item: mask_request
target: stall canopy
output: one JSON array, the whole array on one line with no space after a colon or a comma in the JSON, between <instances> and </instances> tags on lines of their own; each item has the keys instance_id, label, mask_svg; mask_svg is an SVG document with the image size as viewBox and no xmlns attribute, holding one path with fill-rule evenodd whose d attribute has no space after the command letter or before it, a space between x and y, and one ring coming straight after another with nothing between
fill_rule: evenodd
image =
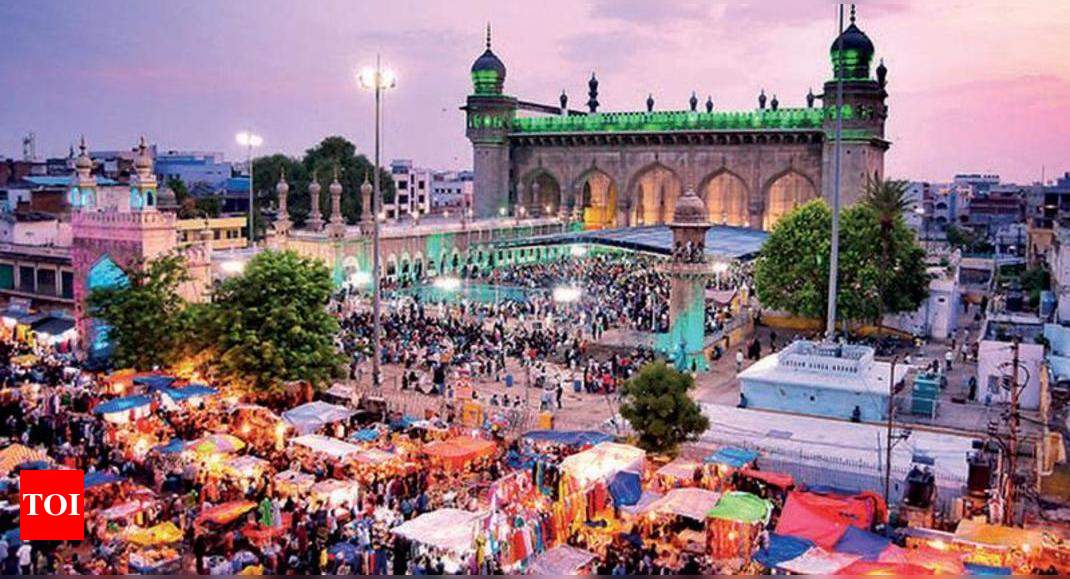
<instances>
[{"instance_id":1,"label":"stall canopy","mask_svg":"<svg viewBox=\"0 0 1070 579\"><path fill-rule=\"evenodd\" d=\"M581 486L585 486L596 481L606 481L613 475L620 471L641 472L645 462L645 452L633 446L610 442L603 442L587 450L567 457L561 462L560 467L562 471L575 479Z\"/></svg>"},{"instance_id":2,"label":"stall canopy","mask_svg":"<svg viewBox=\"0 0 1070 579\"><path fill-rule=\"evenodd\" d=\"M658 469L657 475L682 480L693 480L696 470L700 467L699 463L681 458L678 458Z\"/></svg>"},{"instance_id":3,"label":"stall canopy","mask_svg":"<svg viewBox=\"0 0 1070 579\"><path fill-rule=\"evenodd\" d=\"M358 430L352 434L351 439L356 442L373 442L379 438L379 431L374 428L367 428L365 429Z\"/></svg>"},{"instance_id":4,"label":"stall canopy","mask_svg":"<svg viewBox=\"0 0 1070 579\"><path fill-rule=\"evenodd\" d=\"M1012 569L1008 567L1000 567L977 564L967 563L964 565L965 573L971 575L1012 575L1013 573Z\"/></svg>"},{"instance_id":5,"label":"stall canopy","mask_svg":"<svg viewBox=\"0 0 1070 579\"><path fill-rule=\"evenodd\" d=\"M704 462L708 464L721 464L729 466L733 468L742 468L758 458L758 453L754 451L735 447L724 447L705 457Z\"/></svg>"},{"instance_id":6,"label":"stall canopy","mask_svg":"<svg viewBox=\"0 0 1070 579\"><path fill-rule=\"evenodd\" d=\"M36 461L47 460L47 456L44 452L15 443L0 451L0 476L6 476L18 466L27 462Z\"/></svg>"},{"instance_id":7,"label":"stall canopy","mask_svg":"<svg viewBox=\"0 0 1070 579\"><path fill-rule=\"evenodd\" d=\"M610 480L608 487L610 493L616 507L637 505L642 495L641 480L639 474L633 472L623 471L615 474Z\"/></svg>"},{"instance_id":8,"label":"stall canopy","mask_svg":"<svg viewBox=\"0 0 1070 579\"><path fill-rule=\"evenodd\" d=\"M181 530L171 522L167 521L147 529L138 527L128 527L124 535L127 541L140 546L148 546L175 543L183 538L183 534Z\"/></svg>"},{"instance_id":9,"label":"stall canopy","mask_svg":"<svg viewBox=\"0 0 1070 579\"><path fill-rule=\"evenodd\" d=\"M784 489L792 489L795 485L794 478L789 474L771 471L758 470L749 468L745 468L740 472L746 476L758 480L768 485Z\"/></svg>"},{"instance_id":10,"label":"stall canopy","mask_svg":"<svg viewBox=\"0 0 1070 579\"><path fill-rule=\"evenodd\" d=\"M342 460L361 451L360 447L340 440L320 435L304 435L292 439L293 443L307 448L313 451L330 457L337 460Z\"/></svg>"},{"instance_id":11,"label":"stall canopy","mask_svg":"<svg viewBox=\"0 0 1070 579\"><path fill-rule=\"evenodd\" d=\"M645 511L649 513L668 514L679 516L699 521L705 521L707 513L717 504L720 498L720 493L699 488L677 488L670 491L660 498L649 505Z\"/></svg>"},{"instance_id":12,"label":"stall canopy","mask_svg":"<svg viewBox=\"0 0 1070 579\"><path fill-rule=\"evenodd\" d=\"M886 575L902 577L907 577L932 574L928 569L915 565L904 563L885 563L873 561L864 561L860 560L852 563L836 572L836 574L841 575L863 576L864 575Z\"/></svg>"},{"instance_id":13,"label":"stall canopy","mask_svg":"<svg viewBox=\"0 0 1070 579\"><path fill-rule=\"evenodd\" d=\"M813 542L802 538L775 534L770 534L767 546L760 548L753 559L768 569L776 569L784 562L794 559L802 555L813 547Z\"/></svg>"},{"instance_id":14,"label":"stall canopy","mask_svg":"<svg viewBox=\"0 0 1070 579\"><path fill-rule=\"evenodd\" d=\"M175 402L179 402L204 397L216 395L219 392L215 389L203 384L191 384L184 387L171 387L160 389L161 393L165 394Z\"/></svg>"},{"instance_id":15,"label":"stall canopy","mask_svg":"<svg viewBox=\"0 0 1070 579\"><path fill-rule=\"evenodd\" d=\"M770 502L750 493L742 492L729 492L721 497L715 506L707 513L708 517L751 524L768 522L773 507Z\"/></svg>"},{"instance_id":16,"label":"stall canopy","mask_svg":"<svg viewBox=\"0 0 1070 579\"><path fill-rule=\"evenodd\" d=\"M100 415L124 412L151 404L151 398L146 395L134 395L110 400L97 405L93 410L94 414Z\"/></svg>"},{"instance_id":17,"label":"stall canopy","mask_svg":"<svg viewBox=\"0 0 1070 579\"><path fill-rule=\"evenodd\" d=\"M536 430L525 433L524 438L531 441L558 444L572 446L592 446L603 442L612 441L613 437L603 433L595 431L566 431L544 430Z\"/></svg>"},{"instance_id":18,"label":"stall canopy","mask_svg":"<svg viewBox=\"0 0 1070 579\"><path fill-rule=\"evenodd\" d=\"M492 456L496 450L495 442L467 436L460 436L447 440L433 442L425 446L424 451L431 459L440 461L453 468L460 468L471 461L481 458Z\"/></svg>"},{"instance_id":19,"label":"stall canopy","mask_svg":"<svg viewBox=\"0 0 1070 579\"><path fill-rule=\"evenodd\" d=\"M964 519L959 522L955 535L959 539L989 545L1029 550L1029 548L1039 546L1042 541L1042 535L1039 531L1030 529L1022 529L989 524L983 521L977 521L970 519Z\"/></svg>"},{"instance_id":20,"label":"stall canopy","mask_svg":"<svg viewBox=\"0 0 1070 579\"><path fill-rule=\"evenodd\" d=\"M93 472L89 472L84 475L84 488L89 489L123 481L125 478L119 475L104 471L95 471Z\"/></svg>"},{"instance_id":21,"label":"stall canopy","mask_svg":"<svg viewBox=\"0 0 1070 579\"><path fill-rule=\"evenodd\" d=\"M834 548L836 552L858 555L863 561L876 561L891 543L888 538L852 526L848 526L842 536L837 542Z\"/></svg>"},{"instance_id":22,"label":"stall canopy","mask_svg":"<svg viewBox=\"0 0 1070 579\"><path fill-rule=\"evenodd\" d=\"M242 440L232 435L226 434L210 434L188 444L186 449L204 455L227 453L232 453L241 451L246 445Z\"/></svg>"},{"instance_id":23,"label":"stall canopy","mask_svg":"<svg viewBox=\"0 0 1070 579\"><path fill-rule=\"evenodd\" d=\"M413 542L456 553L465 553L471 551L478 530L487 514L482 512L472 512L449 508L445 508L423 514L394 528L392 532Z\"/></svg>"},{"instance_id":24,"label":"stall canopy","mask_svg":"<svg viewBox=\"0 0 1070 579\"><path fill-rule=\"evenodd\" d=\"M776 533L797 536L809 539L822 548L832 549L843 535L849 525L864 529L871 528L875 516L872 502L865 494L847 497L798 491L792 491L789 495L777 524Z\"/></svg>"},{"instance_id":25,"label":"stall canopy","mask_svg":"<svg viewBox=\"0 0 1070 579\"><path fill-rule=\"evenodd\" d=\"M292 425L299 434L309 434L327 425L337 422L347 420L354 415L354 411L344 407L321 401L313 401L284 412L282 416L284 420Z\"/></svg>"},{"instance_id":26,"label":"stall canopy","mask_svg":"<svg viewBox=\"0 0 1070 579\"><path fill-rule=\"evenodd\" d=\"M778 567L782 570L790 573L804 575L833 575L859 559L856 555L830 552L815 546L796 558L780 563Z\"/></svg>"},{"instance_id":27,"label":"stall canopy","mask_svg":"<svg viewBox=\"0 0 1070 579\"><path fill-rule=\"evenodd\" d=\"M249 501L232 501L208 508L202 511L196 519L196 524L201 524L205 522L210 522L218 524L226 524L232 522L256 507L256 503Z\"/></svg>"},{"instance_id":28,"label":"stall canopy","mask_svg":"<svg viewBox=\"0 0 1070 579\"><path fill-rule=\"evenodd\" d=\"M177 377L160 374L150 374L138 376L133 378L133 384L147 387L150 391L159 390L164 390L168 389L177 381Z\"/></svg>"},{"instance_id":29,"label":"stall canopy","mask_svg":"<svg viewBox=\"0 0 1070 579\"><path fill-rule=\"evenodd\" d=\"M546 576L576 575L597 556L588 551L567 545L558 545L537 556L531 563L529 569L530 574Z\"/></svg>"},{"instance_id":30,"label":"stall canopy","mask_svg":"<svg viewBox=\"0 0 1070 579\"><path fill-rule=\"evenodd\" d=\"M172 439L166 444L154 447L154 450L166 454L177 454L183 452L189 443L180 439Z\"/></svg>"}]
</instances>

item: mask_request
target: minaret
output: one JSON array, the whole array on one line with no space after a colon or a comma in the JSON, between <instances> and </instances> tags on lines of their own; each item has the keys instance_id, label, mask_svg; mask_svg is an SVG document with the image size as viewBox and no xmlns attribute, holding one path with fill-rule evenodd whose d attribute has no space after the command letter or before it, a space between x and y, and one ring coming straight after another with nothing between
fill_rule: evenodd
<instances>
[{"instance_id":1,"label":"minaret","mask_svg":"<svg viewBox=\"0 0 1070 579\"><path fill-rule=\"evenodd\" d=\"M130 211L156 211L157 197L157 181L153 169L153 161L143 136L139 138L138 151L134 163L135 174L131 177L130 194Z\"/></svg>"},{"instance_id":2,"label":"minaret","mask_svg":"<svg viewBox=\"0 0 1070 579\"><path fill-rule=\"evenodd\" d=\"M373 234L374 221L377 217L373 213L374 209L372 199L373 187L369 180L366 172L365 177L360 189L362 202L361 207L360 229L362 234L366 236Z\"/></svg>"},{"instance_id":3,"label":"minaret","mask_svg":"<svg viewBox=\"0 0 1070 579\"><path fill-rule=\"evenodd\" d=\"M673 239L673 247L670 261L659 266L659 270L670 277L669 332L659 337L659 348L666 357L672 359L679 371L704 371L708 369L708 363L703 352L705 344L705 287L712 270L705 257L705 238L710 225L705 204L697 195L693 188L689 188L677 201L670 227Z\"/></svg>"},{"instance_id":4,"label":"minaret","mask_svg":"<svg viewBox=\"0 0 1070 579\"><path fill-rule=\"evenodd\" d=\"M466 135L473 147L473 167L474 177L472 199L475 216L482 218L497 217L500 210L509 208L511 182L509 169L510 161L508 134L518 107L517 98L504 94L504 84L506 77L506 67L492 50L490 27L488 23L484 52L476 59L471 68L472 92L468 97L463 108L466 113Z\"/></svg>"},{"instance_id":5,"label":"minaret","mask_svg":"<svg viewBox=\"0 0 1070 579\"><path fill-rule=\"evenodd\" d=\"M93 160L88 156L85 138L82 135L79 145L79 154L75 161L75 172L72 178L68 196L68 202L72 210L91 209L96 206L96 197L97 183L95 178L92 174Z\"/></svg>"},{"instance_id":6,"label":"minaret","mask_svg":"<svg viewBox=\"0 0 1070 579\"><path fill-rule=\"evenodd\" d=\"M287 235L292 225L289 217L288 210L288 198L289 186L285 179L285 173L283 169L280 173L279 181L276 186L276 190L278 198L278 208L277 217L274 223L274 229L277 234L282 235Z\"/></svg>"},{"instance_id":7,"label":"minaret","mask_svg":"<svg viewBox=\"0 0 1070 579\"><path fill-rule=\"evenodd\" d=\"M324 221L320 209L320 197L321 187L318 181L318 176L314 173L313 178L308 187L308 191L310 195L310 212L309 219L307 223L309 230L318 232L322 230L324 226Z\"/></svg>"},{"instance_id":8,"label":"minaret","mask_svg":"<svg viewBox=\"0 0 1070 579\"><path fill-rule=\"evenodd\" d=\"M341 197L343 189L338 179L338 175L337 168L335 168L333 180L329 186L329 191L331 198L331 214L327 231L329 239L342 239L345 235L345 223L341 209Z\"/></svg>"}]
</instances>

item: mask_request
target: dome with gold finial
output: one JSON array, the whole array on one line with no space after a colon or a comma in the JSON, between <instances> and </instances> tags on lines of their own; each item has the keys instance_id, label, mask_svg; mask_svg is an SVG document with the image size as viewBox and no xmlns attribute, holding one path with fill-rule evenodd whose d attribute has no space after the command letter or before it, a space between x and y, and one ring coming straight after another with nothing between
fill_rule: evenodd
<instances>
[{"instance_id":1,"label":"dome with gold finial","mask_svg":"<svg viewBox=\"0 0 1070 579\"><path fill-rule=\"evenodd\" d=\"M91 171L93 167L93 162L87 152L87 148L84 136L80 138L79 150L80 152L75 162L76 169Z\"/></svg>"}]
</instances>

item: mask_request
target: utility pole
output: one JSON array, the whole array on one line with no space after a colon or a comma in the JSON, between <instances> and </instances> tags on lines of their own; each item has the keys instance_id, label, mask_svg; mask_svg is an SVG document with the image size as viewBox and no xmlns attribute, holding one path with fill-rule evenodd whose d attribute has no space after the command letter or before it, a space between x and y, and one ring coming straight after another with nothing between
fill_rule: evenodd
<instances>
[{"instance_id":1,"label":"utility pole","mask_svg":"<svg viewBox=\"0 0 1070 579\"><path fill-rule=\"evenodd\" d=\"M1005 482L1004 524L1011 527L1014 521L1015 485L1014 480L1017 468L1019 416L1019 387L1018 382L1020 337L1015 337L1012 342L1013 357L1012 361L1010 421L1009 419L1008 470Z\"/></svg>"},{"instance_id":2,"label":"utility pole","mask_svg":"<svg viewBox=\"0 0 1070 579\"><path fill-rule=\"evenodd\" d=\"M844 5L840 2L839 7L837 44L837 57L834 67L834 71L836 78L836 125L834 147L834 173L831 234L830 267L829 272L829 292L826 319L827 317L826 340L830 342L834 342L837 311L837 297L839 246L840 191L841 161L841 143L843 119L843 77L845 73L845 61L843 53L843 33Z\"/></svg>"},{"instance_id":3,"label":"utility pole","mask_svg":"<svg viewBox=\"0 0 1070 579\"><path fill-rule=\"evenodd\" d=\"M893 441L892 443L893 428L894 400L896 384L895 377L895 370L898 356L892 358L890 366L889 383L889 392L887 408L886 434L884 495L885 505L889 505L890 495L892 458Z\"/></svg>"}]
</instances>

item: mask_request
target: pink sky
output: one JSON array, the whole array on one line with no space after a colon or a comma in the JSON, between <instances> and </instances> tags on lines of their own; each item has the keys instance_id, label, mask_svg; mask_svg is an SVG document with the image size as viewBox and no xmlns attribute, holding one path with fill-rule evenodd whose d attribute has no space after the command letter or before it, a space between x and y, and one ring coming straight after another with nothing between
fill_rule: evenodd
<instances>
[{"instance_id":1,"label":"pink sky","mask_svg":"<svg viewBox=\"0 0 1070 579\"><path fill-rule=\"evenodd\" d=\"M399 85L386 99L384 158L407 157L424 166L465 168L472 162L459 108L470 89L468 69L482 49L484 24L493 23L495 51L508 66L507 93L553 104L564 88L576 106L586 101L586 78L597 70L603 110L639 110L651 91L659 108L684 108L692 90L712 96L718 110L753 108L759 88L778 95L783 106L801 106L808 87L818 91L829 73L827 50L835 34L834 3L819 0L714 2L682 0L541 0L537 3L482 0L359 2L307 2L264 0L63 3L50 1L0 4L0 85L6 98L0 118L0 154L18 155L22 134L35 130L41 154L60 154L82 133L100 149L132 146L140 132L165 148L223 150L231 159L241 156L232 134L248 126L264 136L269 150L298 154L327 134L341 134L370 150L371 100L352 80L356 68L373 60L377 49L399 75ZM1070 170L1070 2L891 1L859 3L859 22L889 66L889 176L943 181L957 172L998 172L1008 180L1028 182Z\"/></svg>"}]
</instances>

